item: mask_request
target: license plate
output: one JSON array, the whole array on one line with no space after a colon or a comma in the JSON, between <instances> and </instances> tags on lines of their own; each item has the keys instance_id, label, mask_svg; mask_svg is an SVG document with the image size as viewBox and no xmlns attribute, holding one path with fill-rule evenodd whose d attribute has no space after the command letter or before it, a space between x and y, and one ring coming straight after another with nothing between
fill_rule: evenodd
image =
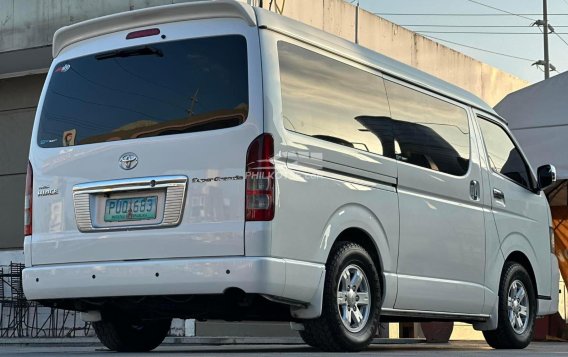
<instances>
[{"instance_id":1,"label":"license plate","mask_svg":"<svg viewBox=\"0 0 568 357\"><path fill-rule=\"evenodd\" d=\"M157 214L157 196L148 196L146 197L138 197L114 199L107 199L105 205L104 222L115 222L136 221L151 220L156 218Z\"/></svg>"}]
</instances>

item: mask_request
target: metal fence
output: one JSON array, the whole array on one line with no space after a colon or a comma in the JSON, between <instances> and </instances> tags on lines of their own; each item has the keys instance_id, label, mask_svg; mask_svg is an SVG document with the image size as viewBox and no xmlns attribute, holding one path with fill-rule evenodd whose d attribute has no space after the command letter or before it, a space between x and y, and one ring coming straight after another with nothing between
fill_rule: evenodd
<instances>
[{"instance_id":1,"label":"metal fence","mask_svg":"<svg viewBox=\"0 0 568 357\"><path fill-rule=\"evenodd\" d=\"M0 266L0 338L31 337L71 337L92 335L91 325L82 321L76 312L44 307L26 299L22 287L22 272L24 265L20 263L11 263L7 266Z\"/></svg>"}]
</instances>

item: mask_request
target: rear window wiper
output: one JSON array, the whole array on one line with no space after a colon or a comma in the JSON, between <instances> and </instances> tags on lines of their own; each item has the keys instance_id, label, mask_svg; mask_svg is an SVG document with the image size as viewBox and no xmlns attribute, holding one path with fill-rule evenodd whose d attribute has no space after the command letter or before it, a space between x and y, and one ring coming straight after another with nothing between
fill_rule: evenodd
<instances>
[{"instance_id":1,"label":"rear window wiper","mask_svg":"<svg viewBox=\"0 0 568 357\"><path fill-rule=\"evenodd\" d=\"M141 47L130 49L117 50L96 55L95 58L98 60L102 60L114 58L122 58L136 56L143 56L154 55L159 57L163 57L163 53L161 50L157 49L147 46Z\"/></svg>"}]
</instances>

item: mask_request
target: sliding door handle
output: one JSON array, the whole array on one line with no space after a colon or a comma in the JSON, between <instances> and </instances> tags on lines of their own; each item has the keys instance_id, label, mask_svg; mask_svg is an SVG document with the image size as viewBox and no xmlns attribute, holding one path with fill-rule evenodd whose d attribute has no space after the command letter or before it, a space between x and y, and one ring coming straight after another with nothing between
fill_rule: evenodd
<instances>
[{"instance_id":1,"label":"sliding door handle","mask_svg":"<svg viewBox=\"0 0 568 357\"><path fill-rule=\"evenodd\" d=\"M480 186L478 181L477 180L473 180L471 181L470 182L470 198L474 201L479 201L480 197Z\"/></svg>"},{"instance_id":2,"label":"sliding door handle","mask_svg":"<svg viewBox=\"0 0 568 357\"><path fill-rule=\"evenodd\" d=\"M504 195L503 191L502 191L498 189L494 188L493 190L493 194L494 198L503 200L505 199L505 195Z\"/></svg>"}]
</instances>

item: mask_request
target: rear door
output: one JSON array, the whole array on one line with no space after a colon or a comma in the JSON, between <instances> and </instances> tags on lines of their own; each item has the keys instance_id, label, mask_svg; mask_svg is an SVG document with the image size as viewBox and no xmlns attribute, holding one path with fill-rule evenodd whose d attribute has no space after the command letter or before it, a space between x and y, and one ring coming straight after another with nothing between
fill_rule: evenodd
<instances>
[{"instance_id":1,"label":"rear door","mask_svg":"<svg viewBox=\"0 0 568 357\"><path fill-rule=\"evenodd\" d=\"M237 19L214 19L158 25L160 35L128 39L128 30L84 41L65 50L54 62L50 70L36 119L30 161L34 171L33 232L32 265L61 263L164 258L244 255L244 186L246 152L251 141L262 132L262 114L258 30Z\"/></svg>"}]
</instances>

